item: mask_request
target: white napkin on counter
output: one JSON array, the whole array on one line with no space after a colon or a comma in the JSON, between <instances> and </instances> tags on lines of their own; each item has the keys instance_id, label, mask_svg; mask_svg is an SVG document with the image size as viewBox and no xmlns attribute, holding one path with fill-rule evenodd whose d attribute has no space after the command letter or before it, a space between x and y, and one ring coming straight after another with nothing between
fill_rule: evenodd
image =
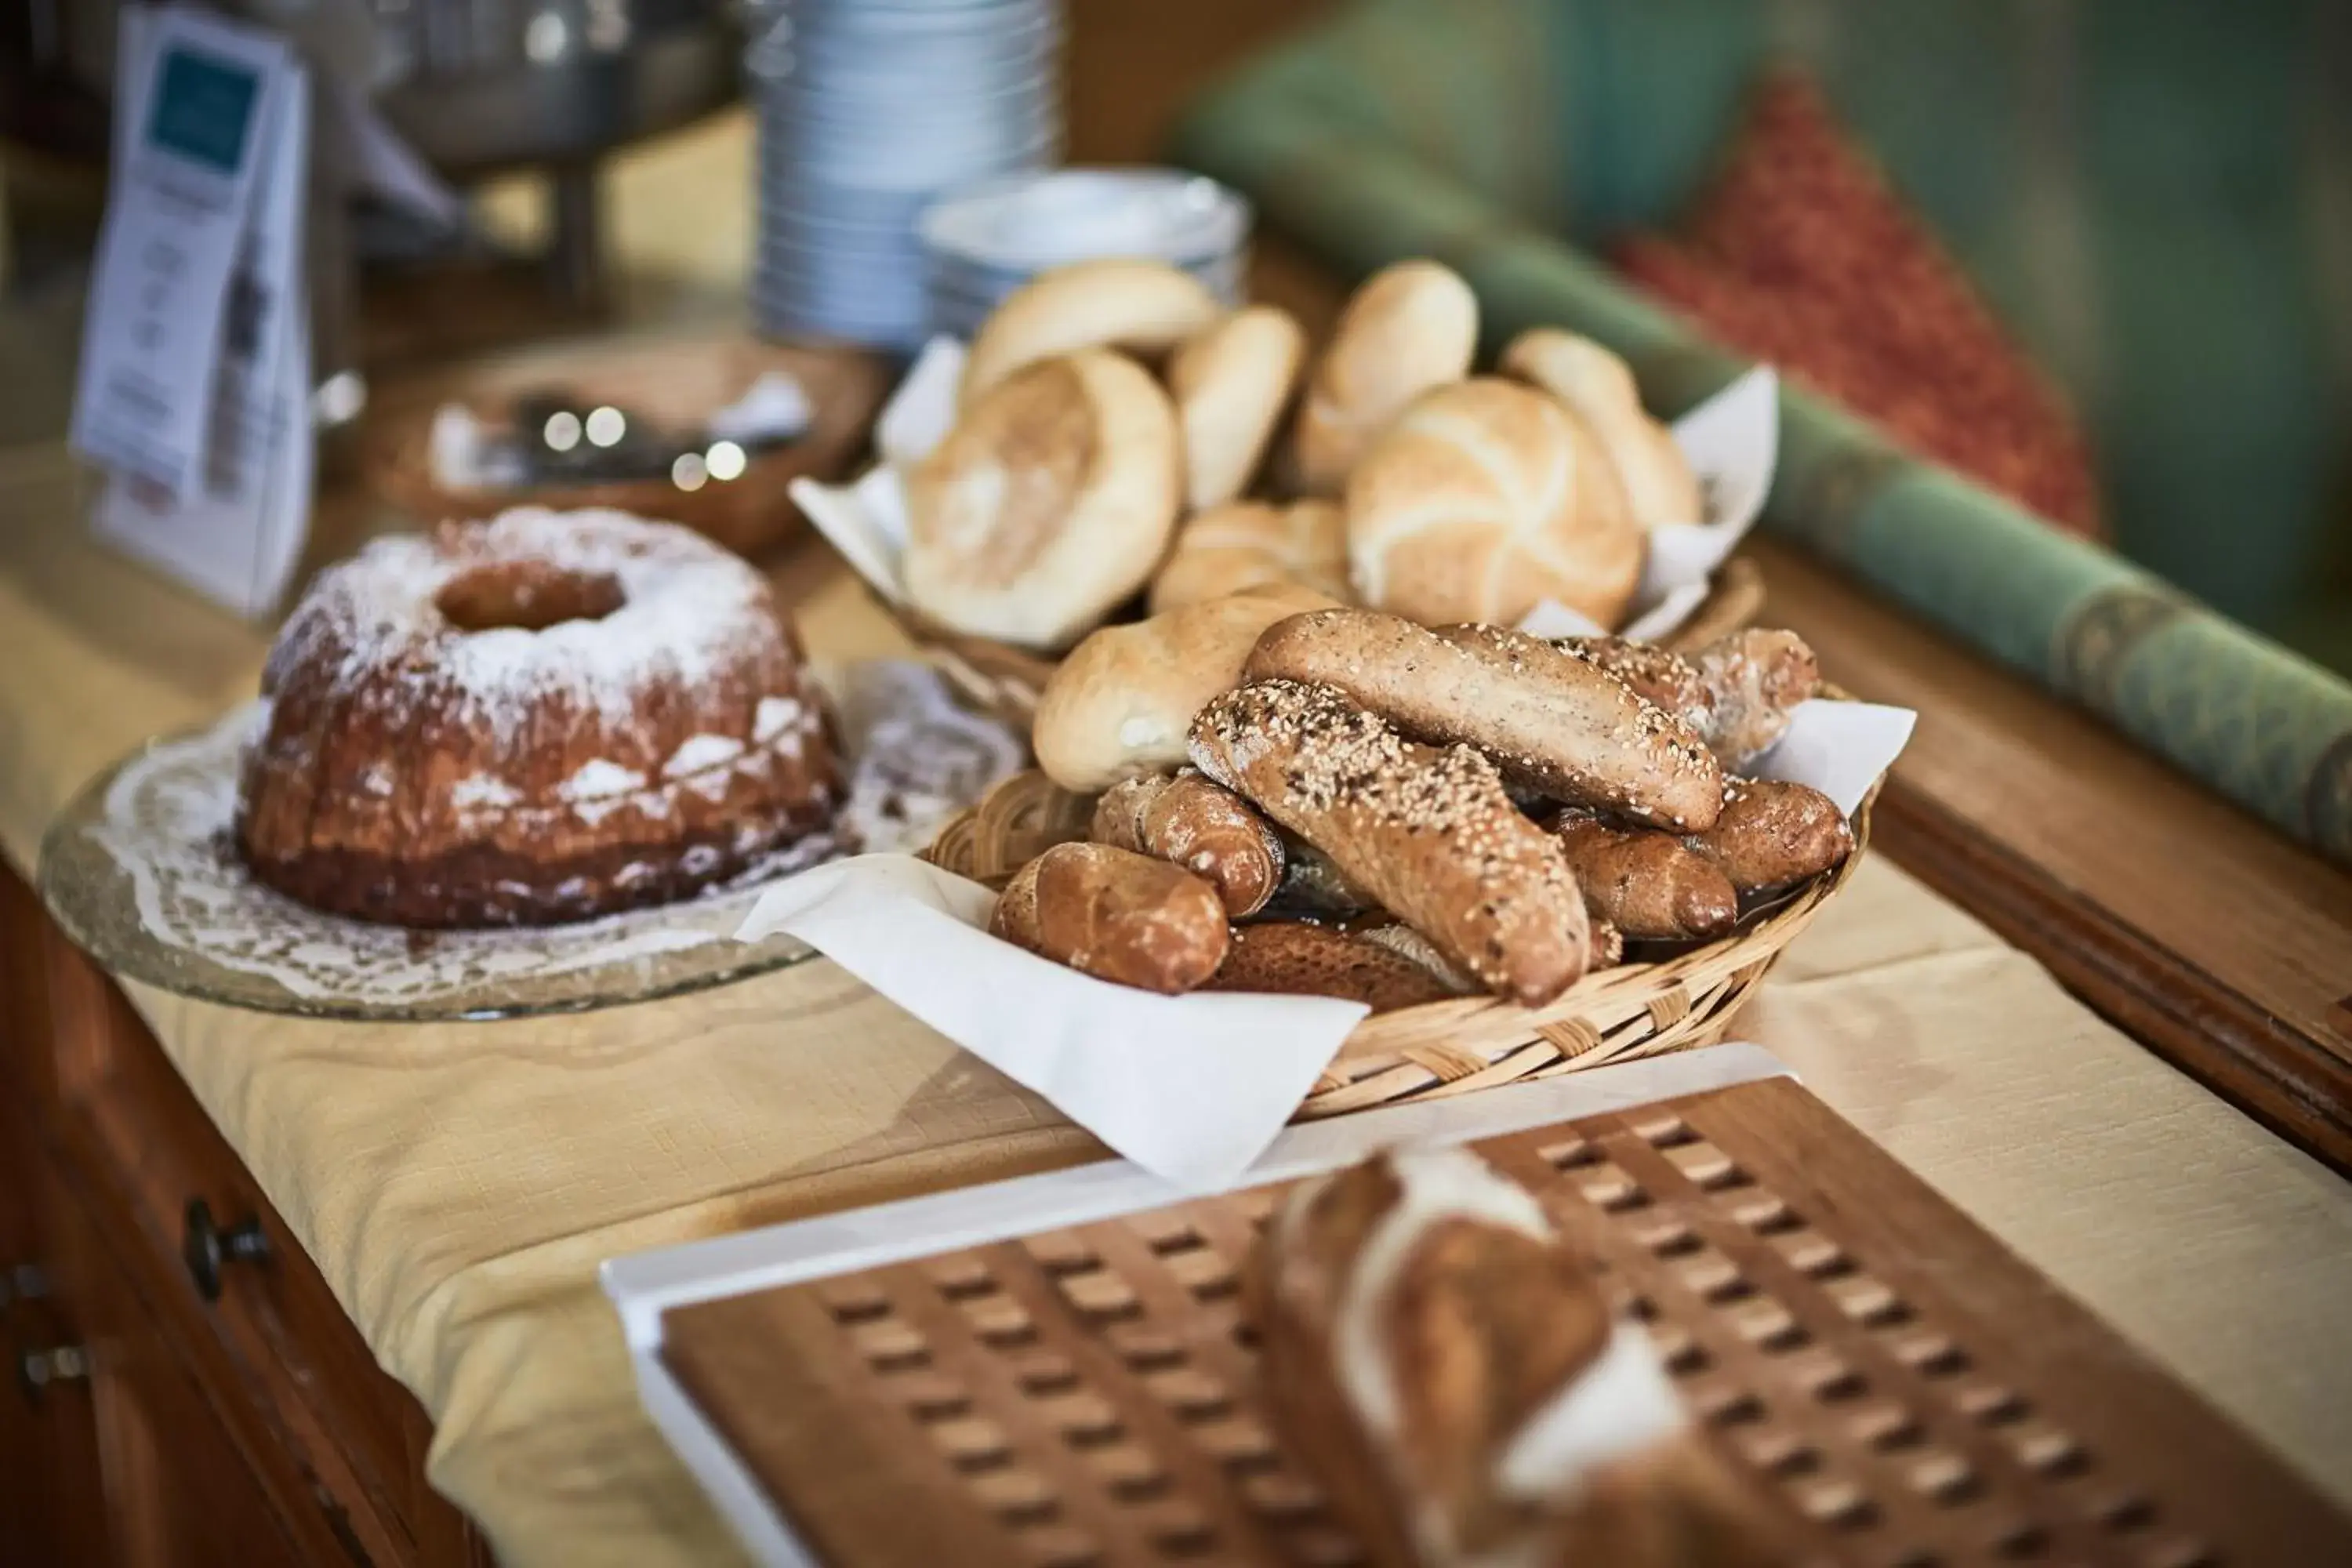
<instances>
[{"instance_id":1,"label":"white napkin on counter","mask_svg":"<svg viewBox=\"0 0 2352 1568\"><path fill-rule=\"evenodd\" d=\"M1707 596L1714 570L1734 551L1760 512L1775 469L1778 433L1778 382L1771 368L1759 366L1674 424L1673 432L1698 479L1706 514L1701 522L1656 528L1624 636L1646 639L1663 637L1680 626ZM876 437L884 460L849 486L826 486L806 479L793 481L790 492L817 529L873 588L892 605L906 602L900 563L908 533L903 470L928 454L950 428L966 351L961 342L942 336L929 342L882 411ZM1597 635L1606 629L1556 602L1545 601L1522 621L1521 629L1538 636Z\"/></svg>"},{"instance_id":2,"label":"white napkin on counter","mask_svg":"<svg viewBox=\"0 0 2352 1568\"><path fill-rule=\"evenodd\" d=\"M1368 1007L1330 998L1203 993L1168 997L1084 975L986 934L994 896L987 888L906 855L866 855L823 866L778 884L760 899L736 936L749 942L782 931L811 945L910 1014L1044 1097L1123 1156L1182 1187L1206 1191L1231 1184L1274 1139Z\"/></svg>"}]
</instances>

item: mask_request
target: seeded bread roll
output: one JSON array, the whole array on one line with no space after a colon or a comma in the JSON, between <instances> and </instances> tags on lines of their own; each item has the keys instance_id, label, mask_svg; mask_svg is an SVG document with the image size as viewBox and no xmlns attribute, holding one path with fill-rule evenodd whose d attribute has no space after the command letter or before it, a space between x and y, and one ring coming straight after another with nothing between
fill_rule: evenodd
<instances>
[{"instance_id":1,"label":"seeded bread roll","mask_svg":"<svg viewBox=\"0 0 2352 1568\"><path fill-rule=\"evenodd\" d=\"M1266 921L1235 927L1224 963L1203 989L1238 992L1330 996L1366 1004L1375 1015L1460 994L1428 969L1391 949L1360 936L1308 921Z\"/></svg>"},{"instance_id":2,"label":"seeded bread roll","mask_svg":"<svg viewBox=\"0 0 2352 1568\"><path fill-rule=\"evenodd\" d=\"M1172 777L1158 775L1129 780L1113 786L1097 803L1089 835L1093 841L1168 860L1208 879L1217 889L1228 916L1240 920L1264 908L1282 881L1285 856L1280 835L1241 797L1195 773Z\"/></svg>"},{"instance_id":3,"label":"seeded bread roll","mask_svg":"<svg viewBox=\"0 0 2352 1568\"><path fill-rule=\"evenodd\" d=\"M1795 707L1819 691L1818 662L1811 647L1792 631L1750 628L1718 640L1686 658L1659 646L1615 637L1560 638L1557 646L1627 682L1639 695L1690 722L1727 768L1738 769L1769 748L1785 732Z\"/></svg>"},{"instance_id":4,"label":"seeded bread roll","mask_svg":"<svg viewBox=\"0 0 2352 1568\"><path fill-rule=\"evenodd\" d=\"M1253 501L1234 501L1202 511L1180 525L1171 552L1151 583L1150 608L1153 615L1255 587L1282 584L1308 586L1338 605L1350 602L1344 515L1337 504L1309 500L1286 506Z\"/></svg>"},{"instance_id":5,"label":"seeded bread roll","mask_svg":"<svg viewBox=\"0 0 2352 1568\"><path fill-rule=\"evenodd\" d=\"M1210 701L1192 727L1192 759L1209 777L1247 796L1276 821L1313 843L1385 908L1428 936L1446 958L1494 992L1529 1006L1548 1004L1582 974L1589 934L1584 905L1559 845L1512 805L1491 762L1466 745L1441 750L1414 743L1332 688L1274 679L1244 687Z\"/></svg>"},{"instance_id":6,"label":"seeded bread roll","mask_svg":"<svg viewBox=\"0 0 2352 1568\"><path fill-rule=\"evenodd\" d=\"M1226 916L1215 890L1207 881L1163 860L1094 843L1068 843L1054 847L1014 875L992 916L991 931L1003 940L1097 978L1169 994L1189 992L1207 980L1223 962L1229 941Z\"/></svg>"},{"instance_id":7,"label":"seeded bread roll","mask_svg":"<svg viewBox=\"0 0 2352 1568\"><path fill-rule=\"evenodd\" d=\"M1181 489L1181 455L1172 413L1158 385L1133 363L1108 351L1087 350L1028 366L995 385L966 408L947 437L908 474L906 485L909 531L904 565L908 600L921 614L952 630L1045 650L1066 647L1150 579L1172 531Z\"/></svg>"},{"instance_id":8,"label":"seeded bread roll","mask_svg":"<svg viewBox=\"0 0 2352 1568\"><path fill-rule=\"evenodd\" d=\"M1558 329L1539 328L1522 332L1504 350L1499 367L1555 395L1597 435L1620 480L1634 520L1644 531L1664 524L1696 524L1704 518L1697 479L1669 429L1644 411L1631 371L1619 356L1591 340Z\"/></svg>"},{"instance_id":9,"label":"seeded bread roll","mask_svg":"<svg viewBox=\"0 0 2352 1568\"><path fill-rule=\"evenodd\" d=\"M1180 268L1157 260L1112 258L1077 262L1044 271L1006 297L983 322L966 356L959 399L966 406L1024 366L1083 349L1102 347L1149 354L1161 353L1205 330L1224 312L1206 286Z\"/></svg>"},{"instance_id":10,"label":"seeded bread roll","mask_svg":"<svg viewBox=\"0 0 2352 1568\"><path fill-rule=\"evenodd\" d=\"M1721 770L1686 724L1637 697L1624 683L1536 637L1488 626L1423 628L1395 616L1342 608L1302 615L1270 626L1248 658L1245 679L1284 679L1334 686L1418 741L1439 744L1466 742L1492 757L1507 776L1555 799L1612 811L1678 830L1704 829L1721 808Z\"/></svg>"},{"instance_id":11,"label":"seeded bread roll","mask_svg":"<svg viewBox=\"0 0 2352 1568\"><path fill-rule=\"evenodd\" d=\"M1434 260L1408 260L1384 268L1367 279L1345 306L1329 344L1313 370L1293 428L1293 479L1302 495L1337 497L1367 445L1418 396L1467 375L1476 345L1478 320L1476 299L1462 278Z\"/></svg>"},{"instance_id":12,"label":"seeded bread roll","mask_svg":"<svg viewBox=\"0 0 2352 1568\"><path fill-rule=\"evenodd\" d=\"M1329 604L1324 596L1302 586L1272 585L1182 607L1139 622L1101 627L1082 640L1056 668L1042 690L1033 722L1032 743L1042 769L1062 787L1082 795L1098 792L1125 778L1173 771L1186 761L1189 731L1193 716L1210 698L1238 684L1248 652L1265 627L1286 616Z\"/></svg>"},{"instance_id":13,"label":"seeded bread roll","mask_svg":"<svg viewBox=\"0 0 2352 1568\"><path fill-rule=\"evenodd\" d=\"M1187 505L1193 511L1217 506L1240 495L1257 468L1297 382L1306 339L1294 317L1273 306L1253 305L1218 321L1181 343L1171 358L1166 379L1183 435L1188 480Z\"/></svg>"},{"instance_id":14,"label":"seeded bread roll","mask_svg":"<svg viewBox=\"0 0 2352 1568\"><path fill-rule=\"evenodd\" d=\"M1590 913L1616 924L1626 935L1640 939L1689 940L1711 938L1730 930L1738 919L1738 892L1721 869L1671 835L1654 830L1615 828L1591 816L1570 813L1559 817L1552 826L1578 878Z\"/></svg>"},{"instance_id":15,"label":"seeded bread roll","mask_svg":"<svg viewBox=\"0 0 2352 1568\"><path fill-rule=\"evenodd\" d=\"M1685 846L1717 867L1738 891L1751 892L1786 886L1812 877L1841 864L1853 850L1853 828L1830 797L1807 785L1783 781L1733 780L1727 787L1724 806L1712 829L1683 839Z\"/></svg>"}]
</instances>

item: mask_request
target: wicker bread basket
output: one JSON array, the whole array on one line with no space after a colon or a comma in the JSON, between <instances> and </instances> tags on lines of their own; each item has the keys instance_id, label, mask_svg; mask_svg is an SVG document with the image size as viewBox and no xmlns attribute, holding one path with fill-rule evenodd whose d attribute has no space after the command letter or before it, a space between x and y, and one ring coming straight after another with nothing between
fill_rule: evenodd
<instances>
[{"instance_id":1,"label":"wicker bread basket","mask_svg":"<svg viewBox=\"0 0 2352 1568\"><path fill-rule=\"evenodd\" d=\"M1040 692L1056 667L1055 658L1008 645L945 630L906 606L883 603L883 610L975 705L1024 731L1034 715ZM1765 588L1760 569L1747 557L1733 557L1717 570L1709 593L1681 627L1664 641L1678 650L1696 647L1751 625L1765 601Z\"/></svg>"},{"instance_id":2,"label":"wicker bread basket","mask_svg":"<svg viewBox=\"0 0 2352 1568\"><path fill-rule=\"evenodd\" d=\"M524 355L484 368L389 414L364 458L374 490L425 521L485 518L519 504L562 510L604 507L682 524L740 553L751 553L782 542L805 525L786 488L797 477L832 479L843 473L861 450L887 388L887 368L878 361L852 352L768 344L730 335L566 348ZM814 412L814 423L798 439L754 455L740 477L686 491L664 477L565 486L449 488L436 481L430 459L430 430L439 405L457 403L488 425L504 424L513 397L558 386L584 403L611 403L673 428L696 427L769 371L786 372L802 384Z\"/></svg>"},{"instance_id":3,"label":"wicker bread basket","mask_svg":"<svg viewBox=\"0 0 2352 1568\"><path fill-rule=\"evenodd\" d=\"M1534 1010L1488 996L1450 999L1370 1016L1359 1024L1297 1112L1304 1120L1392 1103L1436 1098L1717 1042L1726 1036L1737 1011L1781 951L1852 877L1868 845L1873 794L1852 818L1856 848L1843 865L1747 917L1732 934L1655 962L1633 963L1590 974L1549 1005ZM1013 776L944 827L924 856L944 868L995 887L1053 844L1086 837L1093 801L1060 789L1034 770Z\"/></svg>"}]
</instances>

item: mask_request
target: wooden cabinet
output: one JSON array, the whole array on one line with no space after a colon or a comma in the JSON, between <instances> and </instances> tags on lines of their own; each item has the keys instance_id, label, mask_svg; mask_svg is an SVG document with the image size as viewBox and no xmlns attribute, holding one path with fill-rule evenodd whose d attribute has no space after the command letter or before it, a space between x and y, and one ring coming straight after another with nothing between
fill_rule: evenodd
<instances>
[{"instance_id":1,"label":"wooden cabinet","mask_svg":"<svg viewBox=\"0 0 2352 1568\"><path fill-rule=\"evenodd\" d=\"M480 1537L422 1478L431 1425L410 1394L383 1373L320 1278L115 985L50 927L21 879L0 868L0 1280L22 1277L35 1290L0 1310L0 1344L8 1357L0 1415L0 1563L152 1568L348 1563L383 1565L487 1564Z\"/></svg>"}]
</instances>

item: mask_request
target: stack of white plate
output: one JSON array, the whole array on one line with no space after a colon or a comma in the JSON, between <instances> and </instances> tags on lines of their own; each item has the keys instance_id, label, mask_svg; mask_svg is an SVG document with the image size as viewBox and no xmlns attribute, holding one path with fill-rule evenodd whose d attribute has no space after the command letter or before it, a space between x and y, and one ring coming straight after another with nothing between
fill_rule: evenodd
<instances>
[{"instance_id":1,"label":"stack of white plate","mask_svg":"<svg viewBox=\"0 0 2352 1568\"><path fill-rule=\"evenodd\" d=\"M932 331L968 339L999 300L1039 271L1073 261L1105 257L1142 257L1161 259L1190 271L1230 306L1242 299L1251 213L1244 198L1212 179L1171 170L1076 168L1010 176L968 187L929 205L919 227L927 263Z\"/></svg>"},{"instance_id":2,"label":"stack of white plate","mask_svg":"<svg viewBox=\"0 0 2352 1568\"><path fill-rule=\"evenodd\" d=\"M1056 69L1061 29L1057 0L767 0L753 10L747 68L759 124L759 247L753 284L754 318L770 335L819 337L906 348L920 342L929 321L925 256L914 228L919 214L939 194L995 176L1051 167L1061 149L1061 110Z\"/></svg>"}]
</instances>

